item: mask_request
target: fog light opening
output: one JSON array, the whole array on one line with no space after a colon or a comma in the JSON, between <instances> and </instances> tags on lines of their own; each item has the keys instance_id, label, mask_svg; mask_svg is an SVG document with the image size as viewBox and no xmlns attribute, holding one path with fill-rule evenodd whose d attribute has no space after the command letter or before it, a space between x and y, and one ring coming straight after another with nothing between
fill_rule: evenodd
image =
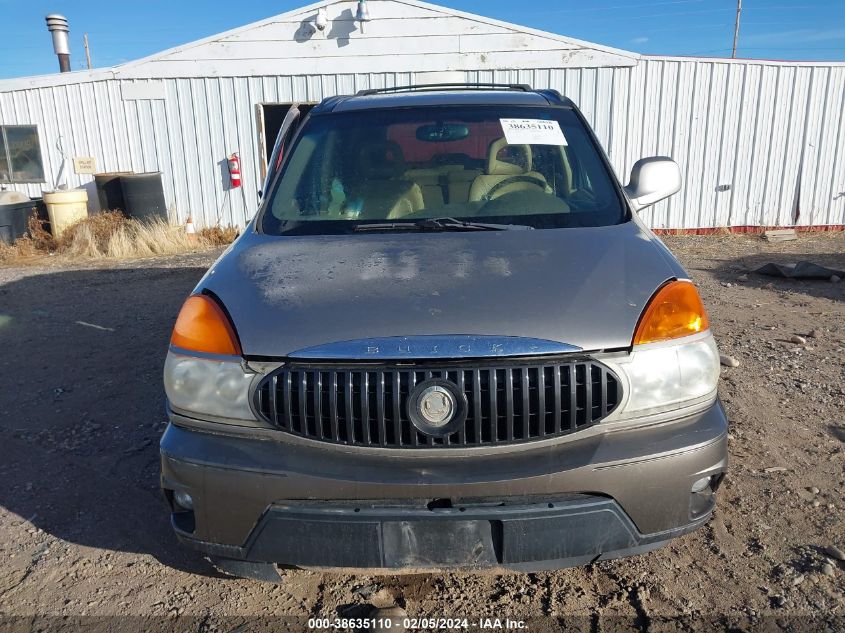
<instances>
[{"instance_id":1,"label":"fog light opening","mask_svg":"<svg viewBox=\"0 0 845 633\"><path fill-rule=\"evenodd\" d=\"M697 480L693 483L691 488L691 492L696 494L704 491L710 489L712 490L711 485L713 478L712 476L708 476Z\"/></svg>"},{"instance_id":2,"label":"fog light opening","mask_svg":"<svg viewBox=\"0 0 845 633\"><path fill-rule=\"evenodd\" d=\"M451 499L445 498L437 498L427 503L427 508L431 511L439 509L449 509L453 507Z\"/></svg>"},{"instance_id":3,"label":"fog light opening","mask_svg":"<svg viewBox=\"0 0 845 633\"><path fill-rule=\"evenodd\" d=\"M690 514L692 519L698 519L704 516L709 512L713 510L715 503L715 493L724 477L724 473L720 472L700 478L694 481L691 487L690 500Z\"/></svg>"},{"instance_id":4,"label":"fog light opening","mask_svg":"<svg viewBox=\"0 0 845 633\"><path fill-rule=\"evenodd\" d=\"M188 492L180 490L173 491L173 499L175 504L179 509L188 510L193 510L193 500L191 496Z\"/></svg>"}]
</instances>

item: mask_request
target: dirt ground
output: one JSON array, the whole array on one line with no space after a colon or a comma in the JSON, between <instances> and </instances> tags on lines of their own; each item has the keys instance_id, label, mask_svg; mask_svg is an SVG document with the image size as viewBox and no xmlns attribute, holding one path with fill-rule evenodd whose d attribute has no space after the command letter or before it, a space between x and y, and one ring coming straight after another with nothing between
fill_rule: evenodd
<instances>
[{"instance_id":1,"label":"dirt ground","mask_svg":"<svg viewBox=\"0 0 845 633\"><path fill-rule=\"evenodd\" d=\"M272 623L271 630L306 628L308 617L361 616L369 605L399 604L412 616L469 617L471 626L482 616L527 620L529 630L551 630L562 624L580 631L658 629L671 618L681 617L683 627L791 628L795 630L845 630L845 564L824 549L845 542L845 282L784 280L744 273L768 261L791 262L804 259L845 270L845 234L801 234L797 241L769 244L756 237L720 236L665 238L701 288L722 353L738 359L739 367L722 369L721 395L731 419L731 467L713 520L704 528L650 554L578 568L537 574L439 574L372 576L286 571L280 585L222 577L203 558L178 546L158 491L158 440L166 423L160 374L170 330L181 302L217 254L209 253L108 265L0 267L0 617L0 629L74 628L99 622L110 630L134 626L189 631L232 631Z\"/></svg>"}]
</instances>

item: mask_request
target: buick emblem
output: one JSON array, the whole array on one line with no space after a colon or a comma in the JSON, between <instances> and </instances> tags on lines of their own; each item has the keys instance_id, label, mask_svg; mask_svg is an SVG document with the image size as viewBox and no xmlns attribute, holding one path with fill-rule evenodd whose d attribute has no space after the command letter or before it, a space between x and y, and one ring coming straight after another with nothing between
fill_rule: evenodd
<instances>
[{"instance_id":1,"label":"buick emblem","mask_svg":"<svg viewBox=\"0 0 845 633\"><path fill-rule=\"evenodd\" d=\"M434 379L419 383L410 393L407 403L408 416L416 428L425 434L437 437L443 437L457 431L463 423L466 417L467 400L464 394L450 380Z\"/></svg>"},{"instance_id":2,"label":"buick emblem","mask_svg":"<svg viewBox=\"0 0 845 633\"><path fill-rule=\"evenodd\" d=\"M441 386L434 385L425 388L419 396L419 413L427 422L433 426L438 427L448 424L455 412L455 400L453 395L447 390Z\"/></svg>"}]
</instances>

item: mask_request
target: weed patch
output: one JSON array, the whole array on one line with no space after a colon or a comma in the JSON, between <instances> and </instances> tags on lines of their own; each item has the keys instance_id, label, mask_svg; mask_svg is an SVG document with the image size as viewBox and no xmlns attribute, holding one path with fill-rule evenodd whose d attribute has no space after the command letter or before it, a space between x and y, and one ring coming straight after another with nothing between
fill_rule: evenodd
<instances>
[{"instance_id":1,"label":"weed patch","mask_svg":"<svg viewBox=\"0 0 845 633\"><path fill-rule=\"evenodd\" d=\"M56 239L44 229L42 222L33 214L28 223L28 235L19 239L11 246L0 243L0 263L24 263L37 260L44 256L60 256L68 260L127 259L172 255L203 250L229 244L238 236L238 230L232 227L213 227L203 229L193 236L189 236L182 227L174 227L159 218L143 222L128 218L117 210L93 215L67 228L60 238Z\"/></svg>"}]
</instances>

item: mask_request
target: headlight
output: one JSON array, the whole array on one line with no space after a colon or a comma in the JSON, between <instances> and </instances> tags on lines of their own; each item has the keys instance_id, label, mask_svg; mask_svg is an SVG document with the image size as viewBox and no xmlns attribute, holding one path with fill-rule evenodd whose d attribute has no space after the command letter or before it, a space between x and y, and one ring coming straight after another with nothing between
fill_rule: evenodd
<instances>
[{"instance_id":1,"label":"headlight","mask_svg":"<svg viewBox=\"0 0 845 633\"><path fill-rule=\"evenodd\" d=\"M217 417L250 420L256 419L249 406L249 387L255 374L244 372L239 357L231 360L208 359L183 355L170 351L167 356L164 371L164 384L167 397L172 407L190 413L196 413Z\"/></svg>"},{"instance_id":2,"label":"headlight","mask_svg":"<svg viewBox=\"0 0 845 633\"><path fill-rule=\"evenodd\" d=\"M638 417L682 408L701 400L708 401L715 398L720 369L718 351L714 340L709 331L700 335L690 336L665 342L634 346L632 353L625 358L602 361L615 370L619 376L625 380L627 396L613 417L617 419Z\"/></svg>"}]
</instances>

